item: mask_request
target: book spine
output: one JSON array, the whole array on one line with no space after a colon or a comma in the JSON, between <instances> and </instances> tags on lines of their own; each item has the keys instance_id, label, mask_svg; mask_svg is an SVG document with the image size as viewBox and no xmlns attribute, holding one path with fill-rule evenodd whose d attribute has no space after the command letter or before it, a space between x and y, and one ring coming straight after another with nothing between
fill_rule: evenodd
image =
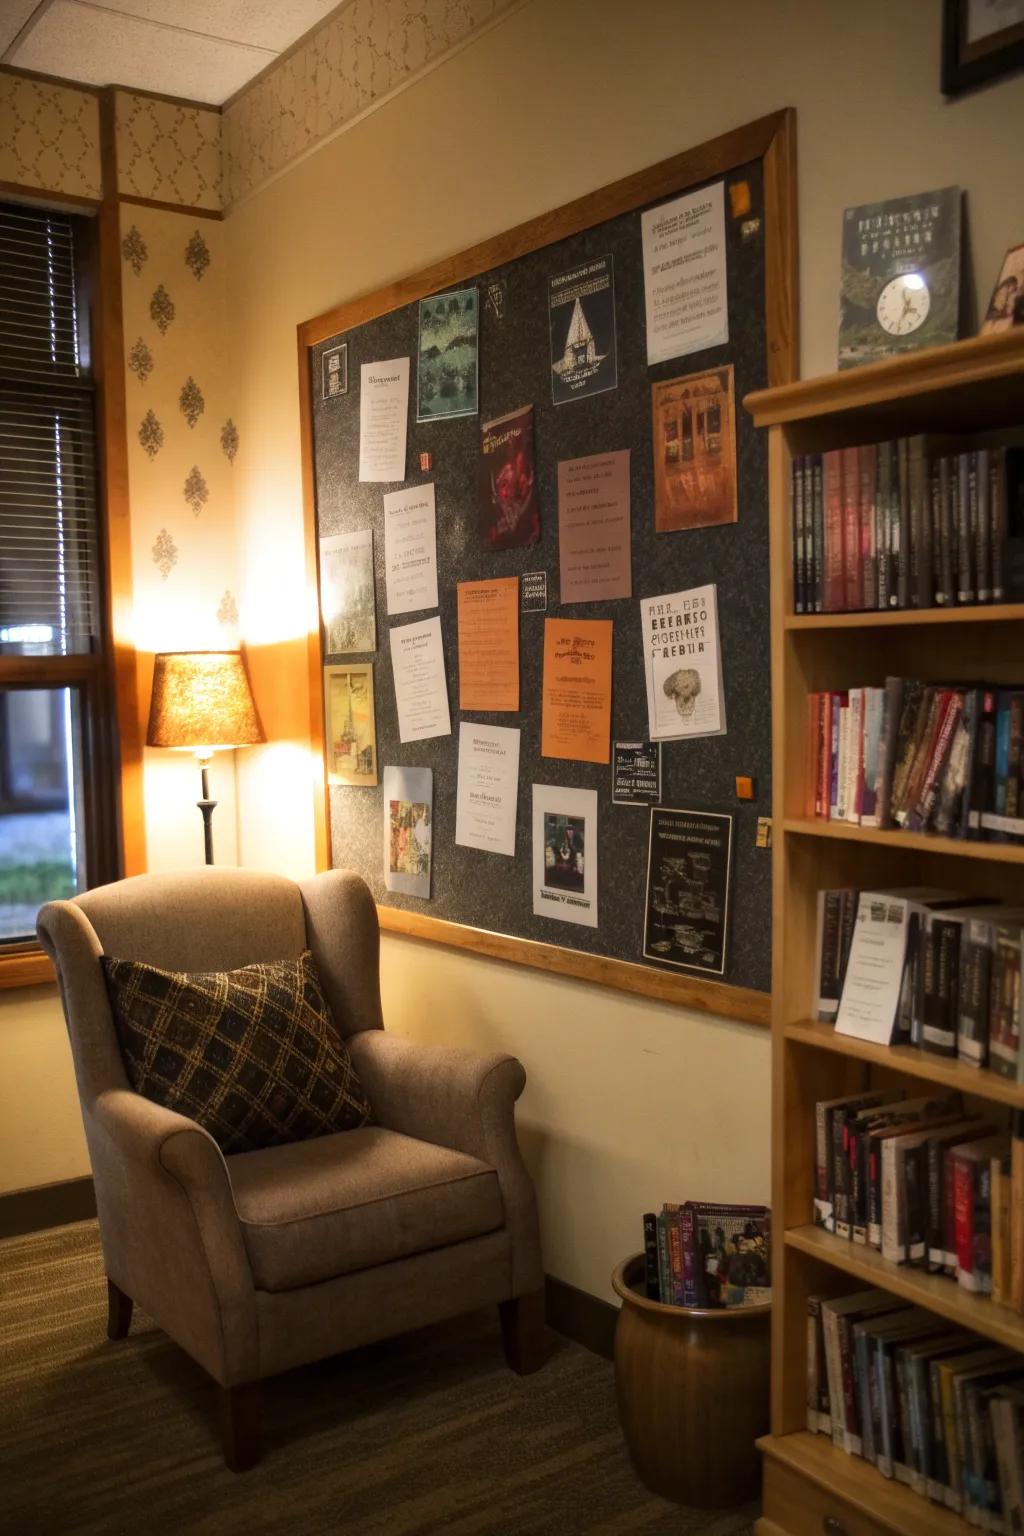
<instances>
[{"instance_id":1,"label":"book spine","mask_svg":"<svg viewBox=\"0 0 1024 1536\"><path fill-rule=\"evenodd\" d=\"M862 587L861 598L863 609L874 610L878 607L877 590L877 518L876 514L877 446L873 444L859 446L857 451L859 471L859 500L862 568Z\"/></svg>"},{"instance_id":2,"label":"book spine","mask_svg":"<svg viewBox=\"0 0 1024 1536\"><path fill-rule=\"evenodd\" d=\"M844 695L838 692L832 692L830 696L830 737L829 800L829 819L837 819L839 782L840 735Z\"/></svg>"},{"instance_id":3,"label":"book spine","mask_svg":"<svg viewBox=\"0 0 1024 1536\"><path fill-rule=\"evenodd\" d=\"M977 741L975 751L968 824L968 836L976 840L983 836L982 817L994 809L997 712L997 696L995 690L986 688L981 691Z\"/></svg>"},{"instance_id":4,"label":"book spine","mask_svg":"<svg viewBox=\"0 0 1024 1536\"><path fill-rule=\"evenodd\" d=\"M911 506L911 563L916 582L912 597L913 604L919 608L933 607L934 587L932 518L930 474L925 437L918 435L909 440L909 463Z\"/></svg>"},{"instance_id":5,"label":"book spine","mask_svg":"<svg viewBox=\"0 0 1024 1536\"><path fill-rule=\"evenodd\" d=\"M1010 1294L1009 1273L1009 1240L1010 1194L1009 1164L1007 1159L1005 1174L1003 1155L997 1154L991 1158L990 1165L991 1278L991 1299L998 1304L1005 1304Z\"/></svg>"},{"instance_id":6,"label":"book spine","mask_svg":"<svg viewBox=\"0 0 1024 1536\"><path fill-rule=\"evenodd\" d=\"M815 613L823 612L825 542L822 455L810 455L812 569L811 574L812 596L812 608Z\"/></svg>"},{"instance_id":7,"label":"book spine","mask_svg":"<svg viewBox=\"0 0 1024 1536\"><path fill-rule=\"evenodd\" d=\"M659 1281L658 1239L656 1213L650 1212L643 1215L644 1254L645 1266L645 1291L647 1298L658 1301L662 1300Z\"/></svg>"},{"instance_id":8,"label":"book spine","mask_svg":"<svg viewBox=\"0 0 1024 1536\"><path fill-rule=\"evenodd\" d=\"M671 1297L671 1277L669 1251L668 1219L663 1211L656 1218L657 1238L659 1299L667 1304Z\"/></svg>"},{"instance_id":9,"label":"book spine","mask_svg":"<svg viewBox=\"0 0 1024 1536\"><path fill-rule=\"evenodd\" d=\"M951 690L944 693L941 700L935 737L919 787L916 800L907 817L907 826L913 830L925 830L929 825L936 805L943 772L948 758L955 732L963 710L963 696Z\"/></svg>"},{"instance_id":10,"label":"book spine","mask_svg":"<svg viewBox=\"0 0 1024 1536\"><path fill-rule=\"evenodd\" d=\"M804 458L798 454L792 459L791 504L792 531L793 611L797 614L803 614L806 610L806 543L804 509Z\"/></svg>"},{"instance_id":11,"label":"book spine","mask_svg":"<svg viewBox=\"0 0 1024 1536\"><path fill-rule=\"evenodd\" d=\"M881 1143L875 1138L869 1136L865 1156L865 1174L867 1190L867 1245L876 1250L880 1250L882 1245L882 1160Z\"/></svg>"},{"instance_id":12,"label":"book spine","mask_svg":"<svg viewBox=\"0 0 1024 1536\"><path fill-rule=\"evenodd\" d=\"M962 604L974 603L975 593L972 560L972 477L974 481L973 495L974 507L973 517L976 524L977 509L976 468L973 455L967 451L957 455L958 492L957 497L957 547L958 551L957 592L958 602Z\"/></svg>"},{"instance_id":13,"label":"book spine","mask_svg":"<svg viewBox=\"0 0 1024 1536\"><path fill-rule=\"evenodd\" d=\"M830 450L822 455L824 510L824 537L823 612L837 612L842 610L845 598L843 546L843 483L841 450Z\"/></svg>"},{"instance_id":14,"label":"book spine","mask_svg":"<svg viewBox=\"0 0 1024 1536\"><path fill-rule=\"evenodd\" d=\"M825 1022L835 1021L839 1003L840 939L840 919L842 891L820 891L818 896L818 993L816 1010L818 1019ZM819 1169L823 1182L824 1176L823 1158L819 1158Z\"/></svg>"},{"instance_id":15,"label":"book spine","mask_svg":"<svg viewBox=\"0 0 1024 1536\"><path fill-rule=\"evenodd\" d=\"M933 1361L928 1371L930 1439L929 1474L927 1496L935 1502L944 1503L948 1478L940 1379L937 1363Z\"/></svg>"},{"instance_id":16,"label":"book spine","mask_svg":"<svg viewBox=\"0 0 1024 1536\"><path fill-rule=\"evenodd\" d=\"M859 611L863 606L863 577L861 557L860 500L860 480L858 460L858 451L856 447L841 449L842 457L843 606L846 611Z\"/></svg>"},{"instance_id":17,"label":"book spine","mask_svg":"<svg viewBox=\"0 0 1024 1536\"><path fill-rule=\"evenodd\" d=\"M988 1058L990 989L991 983L991 928L987 923L971 920L963 926L960 949L960 972L957 999L957 1055L960 1060L974 1067L986 1066Z\"/></svg>"},{"instance_id":18,"label":"book spine","mask_svg":"<svg viewBox=\"0 0 1024 1536\"><path fill-rule=\"evenodd\" d=\"M945 1261L944 1238L943 1144L939 1138L932 1138L925 1145L924 1156L927 1191L927 1268L932 1272L941 1272Z\"/></svg>"},{"instance_id":19,"label":"book spine","mask_svg":"<svg viewBox=\"0 0 1024 1536\"><path fill-rule=\"evenodd\" d=\"M852 824L859 824L860 820L864 780L864 689L852 687L849 691L848 740L846 764L845 819Z\"/></svg>"},{"instance_id":20,"label":"book spine","mask_svg":"<svg viewBox=\"0 0 1024 1536\"><path fill-rule=\"evenodd\" d=\"M950 1146L943 1149L942 1155L943 1169L944 1241L944 1259L943 1270L947 1275L955 1276L957 1265L956 1207L956 1193L954 1159L955 1147Z\"/></svg>"},{"instance_id":21,"label":"book spine","mask_svg":"<svg viewBox=\"0 0 1024 1536\"><path fill-rule=\"evenodd\" d=\"M985 448L979 448L976 452L976 539L977 599L978 603L989 603L992 598L992 540L990 452Z\"/></svg>"},{"instance_id":22,"label":"book spine","mask_svg":"<svg viewBox=\"0 0 1024 1536\"><path fill-rule=\"evenodd\" d=\"M832 730L833 694L824 691L820 696L818 760L819 764L815 800L817 816L825 819L829 819L831 804Z\"/></svg>"},{"instance_id":23,"label":"book spine","mask_svg":"<svg viewBox=\"0 0 1024 1536\"><path fill-rule=\"evenodd\" d=\"M897 608L904 609L910 606L911 593L910 518L909 443L905 437L897 441L897 514L891 521L896 552L896 572Z\"/></svg>"},{"instance_id":24,"label":"book spine","mask_svg":"<svg viewBox=\"0 0 1024 1536\"><path fill-rule=\"evenodd\" d=\"M849 1318L840 1316L837 1320L843 1394L842 1398L844 1425L844 1436L843 1447L848 1454L860 1455L862 1448L861 1436L858 1432L857 1398L854 1362Z\"/></svg>"},{"instance_id":25,"label":"book spine","mask_svg":"<svg viewBox=\"0 0 1024 1536\"><path fill-rule=\"evenodd\" d=\"M928 1190L925 1166L926 1146L923 1142L920 1146L908 1148L899 1160L902 1166L902 1183L904 1194L906 1230L906 1259L911 1265L922 1266L926 1264L928 1247L927 1232L928 1217L927 1196Z\"/></svg>"},{"instance_id":26,"label":"book spine","mask_svg":"<svg viewBox=\"0 0 1024 1536\"><path fill-rule=\"evenodd\" d=\"M889 609L890 601L891 562L890 533L890 505L892 478L892 442L883 442L878 445L876 467L875 511L876 515L877 594L877 606L879 610Z\"/></svg>"},{"instance_id":27,"label":"book spine","mask_svg":"<svg viewBox=\"0 0 1024 1536\"><path fill-rule=\"evenodd\" d=\"M904 1246L902 1240L902 1227L897 1175L895 1138L889 1138L882 1141L881 1152L881 1250L883 1258L894 1263L902 1263L904 1256Z\"/></svg>"},{"instance_id":28,"label":"book spine","mask_svg":"<svg viewBox=\"0 0 1024 1536\"><path fill-rule=\"evenodd\" d=\"M991 593L993 602L998 603L1005 601L1006 591L1006 546L1008 526L1008 499L1007 454L1004 446L993 450L990 455L989 509L991 526L990 541L991 567Z\"/></svg>"},{"instance_id":29,"label":"book spine","mask_svg":"<svg viewBox=\"0 0 1024 1536\"><path fill-rule=\"evenodd\" d=\"M956 1018L960 925L934 913L929 915L924 943L924 1001L920 1039L922 1047L935 1054L956 1056Z\"/></svg>"},{"instance_id":30,"label":"book spine","mask_svg":"<svg viewBox=\"0 0 1024 1536\"><path fill-rule=\"evenodd\" d=\"M683 1270L682 1237L678 1208L674 1207L667 1211L669 1222L667 1231L669 1247L670 1283L670 1299L673 1305L683 1305Z\"/></svg>"},{"instance_id":31,"label":"book spine","mask_svg":"<svg viewBox=\"0 0 1024 1536\"><path fill-rule=\"evenodd\" d=\"M1010 1217L1009 1232L1010 1252L1009 1257L1010 1279L1009 1302L1020 1313L1024 1313L1024 1110L1016 1110L1013 1116L1011 1133L1010 1172Z\"/></svg>"},{"instance_id":32,"label":"book spine","mask_svg":"<svg viewBox=\"0 0 1024 1536\"><path fill-rule=\"evenodd\" d=\"M850 716L849 695L844 695L840 701L836 768L835 772L836 784L835 808L833 820L846 821L846 804L849 785L850 731Z\"/></svg>"},{"instance_id":33,"label":"book spine","mask_svg":"<svg viewBox=\"0 0 1024 1536\"><path fill-rule=\"evenodd\" d=\"M835 1236L849 1240L851 1235L849 1209L849 1148L847 1111L840 1109L834 1112L832 1121L833 1129L833 1146L832 1163L834 1182L834 1196Z\"/></svg>"},{"instance_id":34,"label":"book spine","mask_svg":"<svg viewBox=\"0 0 1024 1536\"><path fill-rule=\"evenodd\" d=\"M955 1221L956 1276L958 1283L966 1289L974 1291L974 1207L975 1195L974 1168L970 1159L960 1157L954 1152L952 1163Z\"/></svg>"},{"instance_id":35,"label":"book spine","mask_svg":"<svg viewBox=\"0 0 1024 1536\"><path fill-rule=\"evenodd\" d=\"M853 1356L857 1405L857 1421L861 1442L861 1454L867 1460L873 1463L875 1456L875 1448L873 1430L871 1384L870 1341L865 1328L855 1326L853 1330Z\"/></svg>"},{"instance_id":36,"label":"book spine","mask_svg":"<svg viewBox=\"0 0 1024 1536\"><path fill-rule=\"evenodd\" d=\"M850 1223L851 1241L856 1244L867 1245L868 1205L866 1170L866 1136L862 1129L851 1126L848 1141L849 1182L850 1192Z\"/></svg>"},{"instance_id":37,"label":"book spine","mask_svg":"<svg viewBox=\"0 0 1024 1536\"><path fill-rule=\"evenodd\" d=\"M683 1305L689 1307L696 1306L698 1301L697 1263L698 1259L694 1209L691 1203L685 1202L680 1209L680 1219L683 1277Z\"/></svg>"},{"instance_id":38,"label":"book spine","mask_svg":"<svg viewBox=\"0 0 1024 1536\"><path fill-rule=\"evenodd\" d=\"M821 1298L816 1295L809 1295L807 1303L806 1376L806 1426L809 1433L817 1433L819 1429L818 1403L819 1399L819 1355L818 1350L821 1314Z\"/></svg>"},{"instance_id":39,"label":"book spine","mask_svg":"<svg viewBox=\"0 0 1024 1536\"><path fill-rule=\"evenodd\" d=\"M831 1432L833 1443L840 1449L845 1449L844 1403L842 1365L838 1334L838 1320L832 1308L824 1304L822 1310L822 1317L830 1411Z\"/></svg>"},{"instance_id":40,"label":"book spine","mask_svg":"<svg viewBox=\"0 0 1024 1536\"><path fill-rule=\"evenodd\" d=\"M989 1066L997 1074L1017 1082L1019 1074L1021 1027L1021 933L1001 928L996 930L992 960L990 992Z\"/></svg>"},{"instance_id":41,"label":"book spine","mask_svg":"<svg viewBox=\"0 0 1024 1536\"><path fill-rule=\"evenodd\" d=\"M938 460L936 488L937 508L939 572L935 596L936 604L948 606L956 602L953 553L954 547L953 513L951 495L951 460L947 455Z\"/></svg>"},{"instance_id":42,"label":"book spine","mask_svg":"<svg viewBox=\"0 0 1024 1536\"><path fill-rule=\"evenodd\" d=\"M880 1436L876 1459L876 1467L885 1478L892 1479L894 1475L894 1453L897 1430L897 1410L893 1363L891 1350L887 1348L884 1338L876 1341L876 1375L879 1386L880 1414Z\"/></svg>"}]
</instances>

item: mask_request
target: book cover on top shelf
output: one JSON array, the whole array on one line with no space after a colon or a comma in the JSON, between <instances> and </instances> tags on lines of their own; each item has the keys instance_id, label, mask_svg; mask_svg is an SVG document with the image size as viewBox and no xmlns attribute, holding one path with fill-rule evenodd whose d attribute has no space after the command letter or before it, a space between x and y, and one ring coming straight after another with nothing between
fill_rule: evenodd
<instances>
[{"instance_id":1,"label":"book cover on top shelf","mask_svg":"<svg viewBox=\"0 0 1024 1536\"><path fill-rule=\"evenodd\" d=\"M953 342L959 335L961 276L961 193L959 187L949 187L844 210L838 365L841 370L912 351Z\"/></svg>"}]
</instances>

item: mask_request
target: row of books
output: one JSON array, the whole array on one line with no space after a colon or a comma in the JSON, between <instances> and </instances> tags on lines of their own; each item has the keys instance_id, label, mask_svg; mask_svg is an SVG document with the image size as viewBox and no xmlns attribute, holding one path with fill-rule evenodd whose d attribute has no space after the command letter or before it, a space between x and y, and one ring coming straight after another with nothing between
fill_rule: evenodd
<instances>
[{"instance_id":1,"label":"row of books","mask_svg":"<svg viewBox=\"0 0 1024 1536\"><path fill-rule=\"evenodd\" d=\"M1024 1530L1024 1357L902 1302L884 1290L873 1289L831 1298L814 1294L807 1299L807 1425L809 1432L828 1434L839 1449L875 1465L882 1475L908 1485L920 1495L961 1515L968 1524L1004 1536Z\"/></svg>"},{"instance_id":2,"label":"row of books","mask_svg":"<svg viewBox=\"0 0 1024 1536\"><path fill-rule=\"evenodd\" d=\"M1024 1081L1024 908L928 887L873 890L833 889L818 892L816 1011L819 1021L834 1022L839 1033L883 1045L911 1046L959 1060L1019 1083Z\"/></svg>"},{"instance_id":3,"label":"row of books","mask_svg":"<svg viewBox=\"0 0 1024 1536\"><path fill-rule=\"evenodd\" d=\"M643 1216L646 1295L651 1299L672 1305L714 1308L760 1305L771 1300L771 1260L770 1215L768 1208L757 1205L734 1205L689 1201L682 1204L664 1203L661 1213L647 1213Z\"/></svg>"},{"instance_id":4,"label":"row of books","mask_svg":"<svg viewBox=\"0 0 1024 1536\"><path fill-rule=\"evenodd\" d=\"M1024 1313L1024 1112L1016 1111L1011 1134L1001 1130L997 1118L982 1112L966 1112L958 1093L932 1094L909 1099L890 1090L873 1090L816 1103L814 1222L841 1238L879 1251L885 1260L952 1277L963 1288Z\"/></svg>"},{"instance_id":5,"label":"row of books","mask_svg":"<svg viewBox=\"0 0 1024 1536\"><path fill-rule=\"evenodd\" d=\"M890 676L883 685L810 693L808 722L807 814L812 817L886 829L897 828L974 840L1015 841L1024 838L1024 750L1024 687L930 684L919 679Z\"/></svg>"},{"instance_id":6,"label":"row of books","mask_svg":"<svg viewBox=\"0 0 1024 1536\"><path fill-rule=\"evenodd\" d=\"M1005 446L946 451L952 444L921 434L896 440L794 457L792 464L791 498L794 604L796 613L924 608L1012 601L1024 593L1024 453Z\"/></svg>"}]
</instances>

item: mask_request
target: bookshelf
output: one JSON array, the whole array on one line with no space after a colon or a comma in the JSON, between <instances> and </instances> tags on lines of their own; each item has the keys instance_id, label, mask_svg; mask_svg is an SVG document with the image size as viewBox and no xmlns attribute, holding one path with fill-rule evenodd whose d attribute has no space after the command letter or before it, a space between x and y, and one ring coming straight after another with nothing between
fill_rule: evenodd
<instances>
[{"instance_id":1,"label":"bookshelf","mask_svg":"<svg viewBox=\"0 0 1024 1536\"><path fill-rule=\"evenodd\" d=\"M837 1450L825 1436L806 1433L806 1305L808 1295L878 1286L1003 1345L1024 1351L1024 1316L964 1290L948 1279L901 1266L812 1226L814 1102L878 1083L932 1081L994 1106L1024 1108L1024 1088L986 1071L908 1048L881 1047L843 1037L813 1018L816 891L832 886L951 884L964 891L1019 899L1024 880L1024 846L971 842L808 819L805 813L807 694L877 680L890 673L957 680L983 675L994 681L1024 679L1024 604L865 613L794 615L790 539L790 477L792 456L924 431L1003 432L1024 427L1024 330L982 338L749 395L744 402L757 425L769 429L772 577L771 623L774 799L772 1069L773 1223L777 1235L773 1309L771 1433L760 1442L765 1461L764 1511L757 1536L803 1536L804 1532L843 1529L851 1536L966 1536L968 1521L887 1480L870 1464Z\"/></svg>"}]
</instances>

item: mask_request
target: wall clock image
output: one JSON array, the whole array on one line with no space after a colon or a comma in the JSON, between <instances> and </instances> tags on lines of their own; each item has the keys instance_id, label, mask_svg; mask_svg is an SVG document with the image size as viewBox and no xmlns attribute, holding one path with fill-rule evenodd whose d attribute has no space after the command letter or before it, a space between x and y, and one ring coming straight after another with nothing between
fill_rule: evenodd
<instances>
[{"instance_id":1,"label":"wall clock image","mask_svg":"<svg viewBox=\"0 0 1024 1536\"><path fill-rule=\"evenodd\" d=\"M925 320L929 312L931 297L926 281L920 273L912 272L892 278L882 289L876 302L876 313L879 325L889 334L898 337L906 336L918 330Z\"/></svg>"}]
</instances>

